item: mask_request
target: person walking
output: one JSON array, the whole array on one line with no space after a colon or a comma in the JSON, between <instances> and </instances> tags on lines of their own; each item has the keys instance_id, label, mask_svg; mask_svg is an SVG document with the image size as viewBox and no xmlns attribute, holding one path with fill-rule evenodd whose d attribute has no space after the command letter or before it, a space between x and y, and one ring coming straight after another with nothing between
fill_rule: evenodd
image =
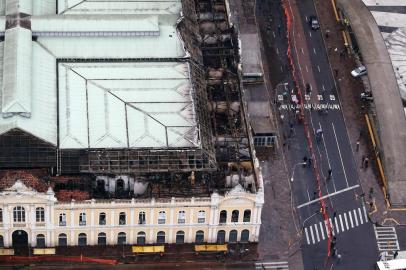
<instances>
[{"instance_id":1,"label":"person walking","mask_svg":"<svg viewBox=\"0 0 406 270\"><path fill-rule=\"evenodd\" d=\"M329 181L331 178L332 174L332 170L330 167L328 170L327 178L326 176L326 181Z\"/></svg>"},{"instance_id":2,"label":"person walking","mask_svg":"<svg viewBox=\"0 0 406 270\"><path fill-rule=\"evenodd\" d=\"M356 146L356 152L360 151L359 150L360 145L360 141L358 140L357 139Z\"/></svg>"},{"instance_id":3,"label":"person walking","mask_svg":"<svg viewBox=\"0 0 406 270\"><path fill-rule=\"evenodd\" d=\"M361 168L364 168L365 158L366 160L366 155L362 155L361 166Z\"/></svg>"},{"instance_id":4,"label":"person walking","mask_svg":"<svg viewBox=\"0 0 406 270\"><path fill-rule=\"evenodd\" d=\"M365 170L366 168L367 170L369 163L369 158L367 157L365 157L363 166Z\"/></svg>"}]
</instances>

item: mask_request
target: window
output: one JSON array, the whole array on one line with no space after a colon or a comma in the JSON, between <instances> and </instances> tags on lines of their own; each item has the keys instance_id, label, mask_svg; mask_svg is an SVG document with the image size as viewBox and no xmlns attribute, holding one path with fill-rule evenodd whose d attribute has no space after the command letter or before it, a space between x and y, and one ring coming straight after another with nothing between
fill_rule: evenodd
<instances>
[{"instance_id":1,"label":"window","mask_svg":"<svg viewBox=\"0 0 406 270\"><path fill-rule=\"evenodd\" d=\"M106 240L106 233L102 232L98 234L98 245L106 245L107 241Z\"/></svg>"},{"instance_id":2,"label":"window","mask_svg":"<svg viewBox=\"0 0 406 270\"><path fill-rule=\"evenodd\" d=\"M243 242L248 242L249 240L249 230L243 230L241 233L241 237L240 241Z\"/></svg>"},{"instance_id":3,"label":"window","mask_svg":"<svg viewBox=\"0 0 406 270\"><path fill-rule=\"evenodd\" d=\"M45 246L45 236L42 234L38 234L36 238L36 247L40 248L44 248Z\"/></svg>"},{"instance_id":4,"label":"window","mask_svg":"<svg viewBox=\"0 0 406 270\"><path fill-rule=\"evenodd\" d=\"M60 235L59 233L58 240L58 246L67 246L67 235L63 233L61 233Z\"/></svg>"},{"instance_id":5,"label":"window","mask_svg":"<svg viewBox=\"0 0 406 270\"><path fill-rule=\"evenodd\" d=\"M126 216L125 212L120 212L119 217L119 225L125 225L126 223Z\"/></svg>"},{"instance_id":6,"label":"window","mask_svg":"<svg viewBox=\"0 0 406 270\"><path fill-rule=\"evenodd\" d=\"M199 244L204 242L204 232L201 230L200 230L196 232L195 241L198 245Z\"/></svg>"},{"instance_id":7,"label":"window","mask_svg":"<svg viewBox=\"0 0 406 270\"><path fill-rule=\"evenodd\" d=\"M160 230L157 234L157 241L156 239L157 244L164 244L165 242L165 232L161 231Z\"/></svg>"},{"instance_id":8,"label":"window","mask_svg":"<svg viewBox=\"0 0 406 270\"><path fill-rule=\"evenodd\" d=\"M3 212L1 208L0 209L0 223L4 222L3 221Z\"/></svg>"},{"instance_id":9,"label":"window","mask_svg":"<svg viewBox=\"0 0 406 270\"><path fill-rule=\"evenodd\" d=\"M122 232L121 231L118 235L118 237L117 244L120 245L125 245L126 243L126 233Z\"/></svg>"},{"instance_id":10,"label":"window","mask_svg":"<svg viewBox=\"0 0 406 270\"><path fill-rule=\"evenodd\" d=\"M24 207L20 206L18 206L13 209L13 217L14 222L25 222L25 211Z\"/></svg>"},{"instance_id":11,"label":"window","mask_svg":"<svg viewBox=\"0 0 406 270\"><path fill-rule=\"evenodd\" d=\"M234 210L233 209L232 214L231 222L238 222L239 216L239 212L238 210Z\"/></svg>"},{"instance_id":12,"label":"window","mask_svg":"<svg viewBox=\"0 0 406 270\"><path fill-rule=\"evenodd\" d=\"M0 247L4 247L4 239L2 235L0 235Z\"/></svg>"},{"instance_id":13,"label":"window","mask_svg":"<svg viewBox=\"0 0 406 270\"><path fill-rule=\"evenodd\" d=\"M146 219L145 212L141 212L140 211L139 216L138 224L146 224Z\"/></svg>"},{"instance_id":14,"label":"window","mask_svg":"<svg viewBox=\"0 0 406 270\"><path fill-rule=\"evenodd\" d=\"M45 211L43 207L37 207L36 210L36 222L45 222Z\"/></svg>"},{"instance_id":15,"label":"window","mask_svg":"<svg viewBox=\"0 0 406 270\"><path fill-rule=\"evenodd\" d=\"M103 212L99 214L99 225L106 225L106 214Z\"/></svg>"},{"instance_id":16,"label":"window","mask_svg":"<svg viewBox=\"0 0 406 270\"><path fill-rule=\"evenodd\" d=\"M158 214L158 224L165 224L166 216L166 215L165 211L160 211Z\"/></svg>"},{"instance_id":17,"label":"window","mask_svg":"<svg viewBox=\"0 0 406 270\"><path fill-rule=\"evenodd\" d=\"M217 239L217 243L220 244L224 244L225 242L225 232L224 230L220 230L219 232L218 230Z\"/></svg>"},{"instance_id":18,"label":"window","mask_svg":"<svg viewBox=\"0 0 406 270\"><path fill-rule=\"evenodd\" d=\"M237 242L237 238L238 234L237 230L231 230L229 234L229 242L231 243L235 243Z\"/></svg>"},{"instance_id":19,"label":"window","mask_svg":"<svg viewBox=\"0 0 406 270\"><path fill-rule=\"evenodd\" d=\"M65 213L61 213L59 216L59 226L66 226L66 215Z\"/></svg>"},{"instance_id":20,"label":"window","mask_svg":"<svg viewBox=\"0 0 406 270\"><path fill-rule=\"evenodd\" d=\"M86 246L87 244L87 235L84 233L80 233L78 236L78 245L81 246Z\"/></svg>"},{"instance_id":21,"label":"window","mask_svg":"<svg viewBox=\"0 0 406 270\"><path fill-rule=\"evenodd\" d=\"M205 212L204 210L200 210L199 212L198 210L198 223L205 223Z\"/></svg>"},{"instance_id":22,"label":"window","mask_svg":"<svg viewBox=\"0 0 406 270\"><path fill-rule=\"evenodd\" d=\"M85 226L86 224L86 214L84 213L80 213L79 216L79 226Z\"/></svg>"},{"instance_id":23,"label":"window","mask_svg":"<svg viewBox=\"0 0 406 270\"><path fill-rule=\"evenodd\" d=\"M246 210L244 211L243 222L250 222L251 214L251 210L247 209L249 210Z\"/></svg>"},{"instance_id":24,"label":"window","mask_svg":"<svg viewBox=\"0 0 406 270\"><path fill-rule=\"evenodd\" d=\"M223 210L220 212L219 224L220 223L226 223L227 219L227 211Z\"/></svg>"},{"instance_id":25,"label":"window","mask_svg":"<svg viewBox=\"0 0 406 270\"><path fill-rule=\"evenodd\" d=\"M185 211L179 211L178 214L178 224L184 224L185 222Z\"/></svg>"},{"instance_id":26,"label":"window","mask_svg":"<svg viewBox=\"0 0 406 270\"><path fill-rule=\"evenodd\" d=\"M146 241L146 236L145 232L138 232L137 237L137 245L145 245Z\"/></svg>"},{"instance_id":27,"label":"window","mask_svg":"<svg viewBox=\"0 0 406 270\"><path fill-rule=\"evenodd\" d=\"M176 234L176 244L183 244L184 242L184 238L185 234L184 231L178 231Z\"/></svg>"}]
</instances>

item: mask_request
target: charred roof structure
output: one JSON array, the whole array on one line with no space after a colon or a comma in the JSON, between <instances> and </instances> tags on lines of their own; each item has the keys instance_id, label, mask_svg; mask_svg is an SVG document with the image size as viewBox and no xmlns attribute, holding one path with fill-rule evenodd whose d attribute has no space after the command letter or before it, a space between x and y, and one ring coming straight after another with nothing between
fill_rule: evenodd
<instances>
[{"instance_id":1,"label":"charred roof structure","mask_svg":"<svg viewBox=\"0 0 406 270\"><path fill-rule=\"evenodd\" d=\"M227 18L226 4L222 0L114 1L114 5L108 1L58 1L0 0L0 35L5 37L0 44L1 79L0 84L0 170L31 170L34 178L53 186L61 201L75 196L74 191L83 190L78 198L105 198L185 196L206 196L214 191L222 193L239 184L249 192L256 192L258 188L251 138L243 101L240 78L237 37ZM42 175L44 169L48 171L48 176Z\"/></svg>"}]
</instances>

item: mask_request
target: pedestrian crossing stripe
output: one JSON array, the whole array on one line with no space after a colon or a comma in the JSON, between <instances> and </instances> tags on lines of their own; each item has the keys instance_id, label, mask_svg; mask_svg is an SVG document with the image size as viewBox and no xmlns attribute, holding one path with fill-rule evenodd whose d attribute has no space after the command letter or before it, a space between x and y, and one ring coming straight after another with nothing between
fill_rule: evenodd
<instances>
[{"instance_id":1,"label":"pedestrian crossing stripe","mask_svg":"<svg viewBox=\"0 0 406 270\"><path fill-rule=\"evenodd\" d=\"M365 207L359 207L361 208L354 209L338 215L332 219L326 220L316 223L304 228L306 242L308 245L315 244L328 238L329 232L328 226L329 228L328 222L330 222L331 227L333 236L342 233L351 229L368 223L367 213Z\"/></svg>"},{"instance_id":2,"label":"pedestrian crossing stripe","mask_svg":"<svg viewBox=\"0 0 406 270\"><path fill-rule=\"evenodd\" d=\"M289 266L287 261L282 261L278 262L259 262L255 263L255 269L258 270L268 269L271 270L271 269L278 270L289 270Z\"/></svg>"},{"instance_id":3,"label":"pedestrian crossing stripe","mask_svg":"<svg viewBox=\"0 0 406 270\"><path fill-rule=\"evenodd\" d=\"M375 236L376 236L377 241L378 249L380 252L385 251L396 251L400 249L396 231L394 227L378 227L374 225Z\"/></svg>"}]
</instances>

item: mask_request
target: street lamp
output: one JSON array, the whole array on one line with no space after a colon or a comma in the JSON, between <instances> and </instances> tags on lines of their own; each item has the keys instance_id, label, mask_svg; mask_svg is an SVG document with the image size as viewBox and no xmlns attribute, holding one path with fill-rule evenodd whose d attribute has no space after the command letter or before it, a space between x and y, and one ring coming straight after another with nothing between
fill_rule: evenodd
<instances>
[{"instance_id":1,"label":"street lamp","mask_svg":"<svg viewBox=\"0 0 406 270\"><path fill-rule=\"evenodd\" d=\"M292 177L291 175L290 181L293 182L294 178L295 169L297 165L305 165L308 163L304 162L300 162L302 163L298 163L294 164L293 168L292 169L293 173L292 171Z\"/></svg>"}]
</instances>

